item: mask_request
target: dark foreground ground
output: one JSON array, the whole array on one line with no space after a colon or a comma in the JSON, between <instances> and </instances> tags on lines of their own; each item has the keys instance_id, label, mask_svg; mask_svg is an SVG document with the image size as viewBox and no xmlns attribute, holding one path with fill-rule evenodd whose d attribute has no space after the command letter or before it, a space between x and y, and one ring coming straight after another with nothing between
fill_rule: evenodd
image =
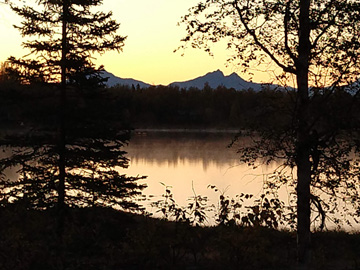
<instances>
[{"instance_id":1,"label":"dark foreground ground","mask_svg":"<svg viewBox=\"0 0 360 270\"><path fill-rule=\"evenodd\" d=\"M293 232L277 231L264 228L224 227L213 227L209 228L191 227L182 223L173 223L147 217L127 214L110 209L97 208L89 209L75 209L68 211L62 239L56 236L56 219L53 213L47 212L24 211L13 208L0 209L0 270L63 269L105 270L140 269L273 269L296 269L296 236ZM342 232L326 232L313 234L313 262L312 269L360 269L360 234L349 234Z\"/></svg>"}]
</instances>

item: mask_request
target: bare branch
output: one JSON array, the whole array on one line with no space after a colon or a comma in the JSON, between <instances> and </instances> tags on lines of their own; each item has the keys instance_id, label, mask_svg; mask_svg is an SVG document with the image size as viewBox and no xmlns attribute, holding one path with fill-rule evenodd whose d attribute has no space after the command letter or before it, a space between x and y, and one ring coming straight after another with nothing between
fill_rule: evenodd
<instances>
[{"instance_id":1,"label":"bare branch","mask_svg":"<svg viewBox=\"0 0 360 270\"><path fill-rule=\"evenodd\" d=\"M290 18L290 1L287 1L286 6L284 20L284 32L285 38L284 42L285 44L285 48L287 52L293 61L296 62L297 58L296 57L291 50L288 43L288 35L289 31L288 26Z\"/></svg>"},{"instance_id":2,"label":"bare branch","mask_svg":"<svg viewBox=\"0 0 360 270\"><path fill-rule=\"evenodd\" d=\"M236 0L235 0L233 4L233 5L237 12L241 21L247 32L247 33L251 35L256 45L260 47L278 66L284 70L284 72L288 72L294 74L296 74L296 69L293 67L284 65L276 58L274 54L270 52L268 48L262 43L261 43L256 34L254 30L250 28L248 24L242 14L242 12L238 5L238 1Z\"/></svg>"}]
</instances>

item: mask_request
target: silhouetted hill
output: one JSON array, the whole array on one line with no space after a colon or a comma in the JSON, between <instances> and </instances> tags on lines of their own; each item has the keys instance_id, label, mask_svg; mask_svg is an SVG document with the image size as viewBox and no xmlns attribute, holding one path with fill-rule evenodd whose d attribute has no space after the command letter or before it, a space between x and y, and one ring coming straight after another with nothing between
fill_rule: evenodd
<instances>
[{"instance_id":1,"label":"silhouetted hill","mask_svg":"<svg viewBox=\"0 0 360 270\"><path fill-rule=\"evenodd\" d=\"M233 88L237 90L246 90L251 88L255 91L261 90L262 86L261 84L250 82L244 80L235 73L225 76L221 70L215 70L217 71L207 73L206 75L187 81L179 82L174 82L169 85L172 86L177 86L181 88L187 88L194 87L202 89L206 83L212 88L214 89L219 86L223 86L227 88Z\"/></svg>"},{"instance_id":2,"label":"silhouetted hill","mask_svg":"<svg viewBox=\"0 0 360 270\"><path fill-rule=\"evenodd\" d=\"M170 83L168 86L177 86L180 88L184 88L188 89L192 87L200 89L203 89L206 82L211 88L215 89L220 86L225 87L229 89L244 90L252 89L255 91L259 91L263 88L264 84L250 82L246 81L239 76L235 73L225 76L222 71L216 69L216 71L208 73L204 75L187 81L177 82ZM116 76L110 72L104 71L104 77L109 77L107 84L110 87L117 85L124 85L137 87L138 84L140 88L146 88L152 85L141 81L129 78L125 79ZM270 88L274 88L279 86L270 84Z\"/></svg>"},{"instance_id":3,"label":"silhouetted hill","mask_svg":"<svg viewBox=\"0 0 360 270\"><path fill-rule=\"evenodd\" d=\"M137 87L139 85L140 88L146 88L151 86L151 85L138 80L133 79L129 78L122 78L118 77L111 73L107 71L102 71L103 77L107 77L108 78L107 85L108 87L112 87L118 85L124 85Z\"/></svg>"}]
</instances>

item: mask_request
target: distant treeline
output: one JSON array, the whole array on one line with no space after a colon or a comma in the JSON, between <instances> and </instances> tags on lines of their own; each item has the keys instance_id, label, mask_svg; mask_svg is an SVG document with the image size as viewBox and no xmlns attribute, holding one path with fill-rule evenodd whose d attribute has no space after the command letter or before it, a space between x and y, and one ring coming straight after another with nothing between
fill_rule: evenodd
<instances>
[{"instance_id":1,"label":"distant treeline","mask_svg":"<svg viewBox=\"0 0 360 270\"><path fill-rule=\"evenodd\" d=\"M213 89L207 86L202 89L193 88L187 89L181 89L177 87L163 86L154 86L142 89L128 86L119 86L98 90L90 90L68 89L68 108L71 115L85 118L89 115L94 115L94 111L105 121L110 117L114 121L120 121L126 126L138 128L241 128L239 129L266 127L274 128L289 124L292 119L296 99L295 92L291 91L265 89L259 92L250 90L242 91L220 87ZM0 125L12 126L42 124L50 124L57 120L58 88L54 85L41 86L19 85L8 83L0 83ZM327 107L329 106L329 100L333 100L330 104L336 104L336 108L348 103L351 96L340 90L332 94L332 98L327 97ZM313 98L315 103L317 95L325 96L319 92L314 92ZM313 107L323 110L327 110L327 108L321 108L321 98L318 106Z\"/></svg>"},{"instance_id":2,"label":"distant treeline","mask_svg":"<svg viewBox=\"0 0 360 270\"><path fill-rule=\"evenodd\" d=\"M109 89L116 97L118 107L135 127L176 127L191 128L195 127L204 128L244 128L259 124L259 118L261 121L280 121L279 117L284 115L284 111L289 112L291 104L290 100L291 94L283 91L271 90L265 90L258 92L252 90L242 91L220 87L213 89L205 85L204 89L193 88L187 89L181 89L175 86L155 86L143 89L124 86L120 86Z\"/></svg>"}]
</instances>

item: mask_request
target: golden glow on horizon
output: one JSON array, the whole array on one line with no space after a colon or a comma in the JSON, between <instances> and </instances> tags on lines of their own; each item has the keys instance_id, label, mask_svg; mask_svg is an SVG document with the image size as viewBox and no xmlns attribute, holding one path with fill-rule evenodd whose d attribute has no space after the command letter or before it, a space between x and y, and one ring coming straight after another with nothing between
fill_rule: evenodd
<instances>
[{"instance_id":1,"label":"golden glow on horizon","mask_svg":"<svg viewBox=\"0 0 360 270\"><path fill-rule=\"evenodd\" d=\"M182 52L172 52L181 45L180 39L186 34L184 26L177 26L177 23L190 7L197 4L200 0L184 0L180 1L158 0L151 1L145 0L132 1L122 0L111 1L104 0L102 8L105 12L112 11L114 19L122 24L118 33L127 37L123 52L109 52L103 55L96 55L95 64L104 65L106 70L121 78L132 78L152 84L161 84L166 85L172 82L188 80L219 69L226 75L239 70L234 66L226 67L226 60L230 54L224 44L215 44L214 49L214 57L210 56L202 50L188 49L184 51L185 55L181 56ZM5 61L9 56L22 57L30 52L21 48L23 40L18 31L11 26L19 23L20 18L9 9L8 5L0 4L0 30L3 37L0 49L0 62ZM272 73L261 72L254 69L252 78L253 82L270 82L275 79ZM242 78L249 80L251 75L238 73Z\"/></svg>"}]
</instances>

